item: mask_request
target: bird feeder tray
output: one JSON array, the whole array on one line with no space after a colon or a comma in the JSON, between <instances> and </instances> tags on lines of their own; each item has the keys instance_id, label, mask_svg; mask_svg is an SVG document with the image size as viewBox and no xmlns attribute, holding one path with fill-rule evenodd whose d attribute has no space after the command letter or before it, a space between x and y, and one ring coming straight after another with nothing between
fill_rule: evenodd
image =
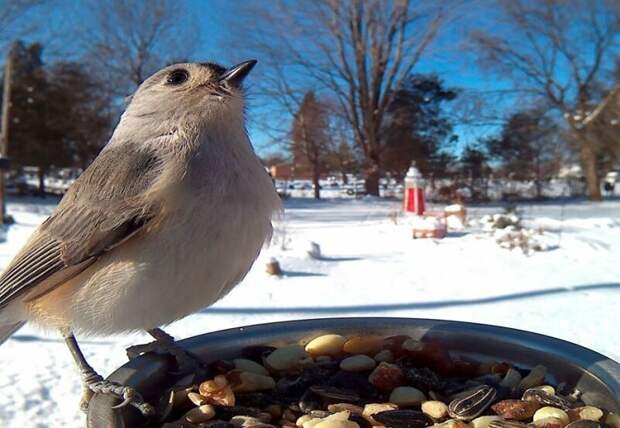
<instances>
[{"instance_id":1,"label":"bird feeder tray","mask_svg":"<svg viewBox=\"0 0 620 428\"><path fill-rule=\"evenodd\" d=\"M436 343L449 350L450 354L465 361L502 361L525 368L543 364L547 369L545 379L550 383L567 382L583 393L581 397L585 404L607 409L616 413L620 412L620 364L600 354L575 344L551 337L509 328L464 322L407 318L330 318L272 323L232 329L210 333L183 340L179 344L208 363L236 358L243 348L256 345L267 345L280 346L284 343L306 344L315 337L331 333L347 336L363 334L386 337L398 335L406 335L415 340ZM158 400L176 380L170 372L175 367L172 359L163 355L148 353L129 362L111 374L108 379L133 387L147 400ZM96 394L90 403L87 421L89 428L120 428L144 426L145 420L138 411L131 407L112 409L119 401L110 395ZM159 427L155 420L145 426Z\"/></svg>"}]
</instances>

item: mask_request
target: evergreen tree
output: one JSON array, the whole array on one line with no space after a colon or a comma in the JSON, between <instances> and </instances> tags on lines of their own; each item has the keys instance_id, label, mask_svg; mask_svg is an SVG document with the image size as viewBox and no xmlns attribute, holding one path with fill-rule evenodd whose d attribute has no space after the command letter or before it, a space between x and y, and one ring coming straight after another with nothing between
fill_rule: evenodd
<instances>
[{"instance_id":1,"label":"evergreen tree","mask_svg":"<svg viewBox=\"0 0 620 428\"><path fill-rule=\"evenodd\" d=\"M553 173L558 167L558 151L561 144L558 127L555 122L545 115L543 109L534 109L517 113L511 116L503 128L500 136L486 141L489 154L493 160L498 161L505 174L512 178L519 180L532 180L536 183L537 197L542 197L542 185L545 178Z\"/></svg>"},{"instance_id":2,"label":"evergreen tree","mask_svg":"<svg viewBox=\"0 0 620 428\"><path fill-rule=\"evenodd\" d=\"M444 176L447 168L447 162L454 160L444 151L456 140L450 120L444 109L446 103L456 98L457 94L455 90L446 88L436 75L414 75L409 78L402 87L398 89L393 102L388 111L388 118L383 134L386 141L383 156L385 169L398 177L402 176L407 170L413 160L424 175L432 177Z\"/></svg>"},{"instance_id":3,"label":"evergreen tree","mask_svg":"<svg viewBox=\"0 0 620 428\"><path fill-rule=\"evenodd\" d=\"M84 169L96 156L107 139L111 129L113 120L116 115L111 106L111 101L95 80L91 78L81 65L73 63L59 63L46 66L42 59L42 46L36 43L28 45L18 41L14 48L14 72L12 77L11 110L8 154L16 168L28 166L38 167L39 193L45 193L44 177L54 168L75 167Z\"/></svg>"},{"instance_id":4,"label":"evergreen tree","mask_svg":"<svg viewBox=\"0 0 620 428\"><path fill-rule=\"evenodd\" d=\"M484 148L484 145L468 145L464 150L460 158L460 171L464 181L471 192L472 199L477 200L488 199L488 181L491 173L491 169L489 165L489 157Z\"/></svg>"}]
</instances>

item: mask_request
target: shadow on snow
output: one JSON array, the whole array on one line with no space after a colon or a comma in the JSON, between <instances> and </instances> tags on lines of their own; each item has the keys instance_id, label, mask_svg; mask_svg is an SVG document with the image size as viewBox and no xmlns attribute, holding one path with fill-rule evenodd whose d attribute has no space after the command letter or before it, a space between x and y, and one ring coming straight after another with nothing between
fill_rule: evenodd
<instances>
[{"instance_id":1,"label":"shadow on snow","mask_svg":"<svg viewBox=\"0 0 620 428\"><path fill-rule=\"evenodd\" d=\"M320 307L218 307L205 309L200 313L209 314L279 314L284 313L340 314L366 312L383 312L420 309L435 309L449 307L499 303L504 301L533 298L544 296L584 291L605 290L620 290L620 283L604 283L573 286L559 287L548 289L531 291L474 299L459 299L438 301L402 303L347 306Z\"/></svg>"}]
</instances>

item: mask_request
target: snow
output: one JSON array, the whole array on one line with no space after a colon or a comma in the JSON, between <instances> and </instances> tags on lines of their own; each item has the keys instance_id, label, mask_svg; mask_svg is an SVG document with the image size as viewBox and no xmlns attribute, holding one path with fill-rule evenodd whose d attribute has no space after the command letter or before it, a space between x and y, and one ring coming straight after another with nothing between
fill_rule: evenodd
<instances>
[{"instance_id":1,"label":"snow","mask_svg":"<svg viewBox=\"0 0 620 428\"><path fill-rule=\"evenodd\" d=\"M569 340L620 360L620 336L616 333L620 284L620 200L592 203L581 201L519 205L523 226L543 234L547 250L526 255L522 251L502 249L494 237L480 225L479 218L503 212L501 205L467 206L468 226L462 230L450 232L444 240L411 239L411 219L400 213L400 203L371 198L319 201L293 199L287 200L285 218L277 224L272 246L264 251L243 283L216 305L169 326L168 331L179 338L230 327L272 321L304 318L350 316L408 316L481 322L529 330ZM0 427L83 427L85 418L77 409L81 390L79 376L61 338L56 333L45 333L26 325L0 348ZM34 229L53 210L56 200L14 199L7 206L17 223L8 230L6 242L0 244L0 269L8 263ZM144 334L99 338L80 338L88 361L105 376L126 361L124 348L149 340ZM268 276L264 267L272 256L278 260L284 272L282 277ZM313 258L307 254L310 240L321 246L321 257Z\"/></svg>"}]
</instances>

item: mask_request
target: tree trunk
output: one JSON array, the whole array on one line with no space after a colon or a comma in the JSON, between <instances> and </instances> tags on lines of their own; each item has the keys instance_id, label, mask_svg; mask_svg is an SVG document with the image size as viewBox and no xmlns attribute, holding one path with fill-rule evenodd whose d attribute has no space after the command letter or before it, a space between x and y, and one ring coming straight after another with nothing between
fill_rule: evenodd
<instances>
[{"instance_id":1,"label":"tree trunk","mask_svg":"<svg viewBox=\"0 0 620 428\"><path fill-rule=\"evenodd\" d=\"M536 192L536 199L541 200L542 198L543 182L541 162L541 155L537 153L535 156L535 162L534 160L535 168L535 177L534 177Z\"/></svg>"},{"instance_id":2,"label":"tree trunk","mask_svg":"<svg viewBox=\"0 0 620 428\"><path fill-rule=\"evenodd\" d=\"M40 197L44 197L45 195L45 169L41 167L39 167L37 172L39 185L38 183L38 192Z\"/></svg>"},{"instance_id":3,"label":"tree trunk","mask_svg":"<svg viewBox=\"0 0 620 428\"><path fill-rule=\"evenodd\" d=\"M367 177L365 182L366 192L369 195L379 196L379 185L380 171L378 165L373 165L373 166L368 173Z\"/></svg>"},{"instance_id":4,"label":"tree trunk","mask_svg":"<svg viewBox=\"0 0 620 428\"><path fill-rule=\"evenodd\" d=\"M577 138L580 144L580 154L583 171L586 180L589 198L593 201L601 201L602 197L599 178L598 176L596 164L596 154L593 141L584 133L577 134Z\"/></svg>"},{"instance_id":5,"label":"tree trunk","mask_svg":"<svg viewBox=\"0 0 620 428\"><path fill-rule=\"evenodd\" d=\"M314 162L313 165L313 178L314 194L314 198L318 200L319 198L320 200L320 186L319 182L320 176L320 168L318 162Z\"/></svg>"},{"instance_id":6,"label":"tree trunk","mask_svg":"<svg viewBox=\"0 0 620 428\"><path fill-rule=\"evenodd\" d=\"M542 198L542 180L538 178L535 179L536 195L536 199L541 200Z\"/></svg>"},{"instance_id":7,"label":"tree trunk","mask_svg":"<svg viewBox=\"0 0 620 428\"><path fill-rule=\"evenodd\" d=\"M341 173L342 177L343 185L347 185L348 183L348 178L347 173L343 170Z\"/></svg>"}]
</instances>

